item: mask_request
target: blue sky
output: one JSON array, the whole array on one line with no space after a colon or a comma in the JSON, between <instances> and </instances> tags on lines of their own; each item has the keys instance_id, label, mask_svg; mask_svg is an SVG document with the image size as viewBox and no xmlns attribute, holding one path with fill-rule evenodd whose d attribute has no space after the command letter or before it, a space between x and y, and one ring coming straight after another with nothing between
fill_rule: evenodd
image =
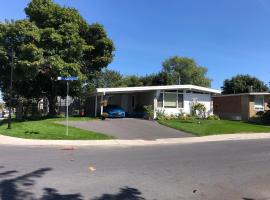
<instances>
[{"instance_id":1,"label":"blue sky","mask_svg":"<svg viewBox=\"0 0 270 200\"><path fill-rule=\"evenodd\" d=\"M110 38L114 41L116 48L114 61L109 66L110 69L117 70L124 74L130 74L143 75L161 71L161 62L165 59L174 55L191 57L195 59L199 65L207 67L209 70L207 75L213 80L212 87L219 89L222 85L224 79L229 78L237 74L249 74L257 77L267 83L270 81L270 0L264 0L163 0L56 0L55 2L78 9L82 15L89 23L98 22L104 25ZM1 2L0 13L0 20L9 19L18 19L26 17L23 10L29 1L25 0L10 0Z\"/></svg>"}]
</instances>

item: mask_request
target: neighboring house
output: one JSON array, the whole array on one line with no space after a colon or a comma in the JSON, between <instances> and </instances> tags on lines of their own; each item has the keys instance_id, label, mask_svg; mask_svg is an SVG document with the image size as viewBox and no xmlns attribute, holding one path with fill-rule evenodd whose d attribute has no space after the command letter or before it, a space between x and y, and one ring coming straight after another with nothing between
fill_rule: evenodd
<instances>
[{"instance_id":1,"label":"neighboring house","mask_svg":"<svg viewBox=\"0 0 270 200\"><path fill-rule=\"evenodd\" d=\"M192 106L197 102L205 105L206 109L206 114L210 116L213 112L213 108L212 99L213 95L220 94L220 91L204 87L197 86L193 85L167 85L165 86L152 86L130 87L108 88L97 88L94 96L88 100L87 105L86 111L88 115L96 116L100 116L103 111L103 106L102 102L106 101L107 104L111 104L120 106L128 113L134 113L144 106L148 105L152 105L154 110L154 117L156 117L158 111L161 111L168 115L183 113L190 114Z\"/></svg>"},{"instance_id":2,"label":"neighboring house","mask_svg":"<svg viewBox=\"0 0 270 200\"><path fill-rule=\"evenodd\" d=\"M81 102L79 98L74 98L69 96L68 98L69 114L72 115L79 115L79 113L82 109ZM62 98L59 96L58 95L56 105L57 113L60 114L66 114L66 110L67 104L66 98ZM49 100L48 102L47 98L44 98L39 101L38 106L39 111L40 111L43 113L49 113Z\"/></svg>"},{"instance_id":3,"label":"neighboring house","mask_svg":"<svg viewBox=\"0 0 270 200\"><path fill-rule=\"evenodd\" d=\"M270 101L270 93L266 92L261 93L257 93L253 92L255 93L249 93L231 94L218 96L214 97L214 114L218 115L220 118L225 119L242 120L246 121L251 119L251 118L256 116L256 114L260 111L265 111L270 109L267 105Z\"/></svg>"}]
</instances>

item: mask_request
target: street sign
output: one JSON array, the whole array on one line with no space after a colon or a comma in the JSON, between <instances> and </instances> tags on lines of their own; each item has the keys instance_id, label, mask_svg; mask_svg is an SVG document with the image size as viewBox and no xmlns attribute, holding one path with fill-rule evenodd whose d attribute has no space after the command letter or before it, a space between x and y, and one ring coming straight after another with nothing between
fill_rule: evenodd
<instances>
[{"instance_id":1,"label":"street sign","mask_svg":"<svg viewBox=\"0 0 270 200\"><path fill-rule=\"evenodd\" d=\"M68 81L73 81L78 80L78 77L72 76L68 77L58 77L57 80Z\"/></svg>"},{"instance_id":2,"label":"street sign","mask_svg":"<svg viewBox=\"0 0 270 200\"><path fill-rule=\"evenodd\" d=\"M58 77L57 80L60 81L66 81L67 85L67 89L66 100L66 133L67 137L69 134L69 129L68 131L69 124L68 119L69 111L68 100L69 94L68 96L69 90L69 81L74 81L78 80L78 77L72 76L68 77Z\"/></svg>"}]
</instances>

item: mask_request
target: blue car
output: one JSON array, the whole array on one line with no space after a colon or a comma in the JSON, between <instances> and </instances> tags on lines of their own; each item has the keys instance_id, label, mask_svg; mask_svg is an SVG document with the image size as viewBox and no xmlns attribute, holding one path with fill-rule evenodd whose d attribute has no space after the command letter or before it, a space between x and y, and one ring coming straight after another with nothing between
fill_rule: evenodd
<instances>
[{"instance_id":1,"label":"blue car","mask_svg":"<svg viewBox=\"0 0 270 200\"><path fill-rule=\"evenodd\" d=\"M104 108L103 112L108 113L109 116L107 117L112 118L124 118L126 116L125 111L124 109L119 106L115 105L108 105L105 107Z\"/></svg>"}]
</instances>

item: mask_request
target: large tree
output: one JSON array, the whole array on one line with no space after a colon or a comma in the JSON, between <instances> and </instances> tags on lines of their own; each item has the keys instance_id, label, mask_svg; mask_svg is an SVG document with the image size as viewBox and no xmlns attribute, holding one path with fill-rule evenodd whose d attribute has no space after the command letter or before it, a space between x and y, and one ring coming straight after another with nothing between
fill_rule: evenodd
<instances>
[{"instance_id":1,"label":"large tree","mask_svg":"<svg viewBox=\"0 0 270 200\"><path fill-rule=\"evenodd\" d=\"M252 92L264 92L269 90L269 89L265 83L257 78L249 75L238 75L234 77L233 77L230 79L226 79L223 84L222 89L223 90L222 93L225 94L243 93Z\"/></svg>"},{"instance_id":2,"label":"large tree","mask_svg":"<svg viewBox=\"0 0 270 200\"><path fill-rule=\"evenodd\" d=\"M183 57L175 56L168 59L163 62L163 67L161 75L166 79L166 83L167 85L176 84L190 84L209 87L211 85L211 81L210 79L206 77L207 69L207 68L200 66L196 63L194 59L186 57Z\"/></svg>"},{"instance_id":3,"label":"large tree","mask_svg":"<svg viewBox=\"0 0 270 200\"><path fill-rule=\"evenodd\" d=\"M64 96L64 88L64 83L57 81L57 76L78 76L80 80L71 84L71 95L77 95L81 92L82 84L93 77L98 72L112 61L114 48L113 42L109 39L102 25L98 24L88 24L74 8L62 7L51 0L32 0L25 9L27 19L13 22L6 22L0 25L0 87L4 94L8 93L9 78L11 58L9 51L14 51L14 90L16 94L28 98L39 98L44 96L48 97L50 114L55 114L56 99L57 95Z\"/></svg>"}]
</instances>

